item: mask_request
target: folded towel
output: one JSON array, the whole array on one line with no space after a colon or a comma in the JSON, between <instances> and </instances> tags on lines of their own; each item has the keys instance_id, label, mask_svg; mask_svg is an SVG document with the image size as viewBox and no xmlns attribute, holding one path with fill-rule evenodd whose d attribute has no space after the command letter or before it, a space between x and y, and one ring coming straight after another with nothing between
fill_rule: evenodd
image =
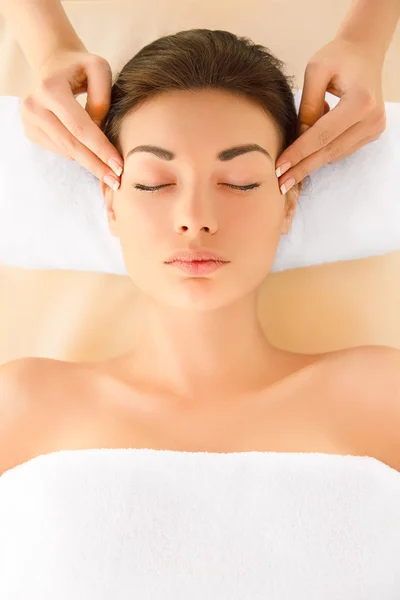
<instances>
[{"instance_id":1,"label":"folded towel","mask_svg":"<svg viewBox=\"0 0 400 600\"><path fill-rule=\"evenodd\" d=\"M4 473L0 478L0 599L9 600L230 600L398 600L400 596L400 473L372 457L346 456L312 453L247 452L226 454L143 449L104 449L66 450L36 457Z\"/></svg>"},{"instance_id":2,"label":"folded towel","mask_svg":"<svg viewBox=\"0 0 400 600\"><path fill-rule=\"evenodd\" d=\"M27 268L90 271L127 275L119 240L110 234L106 209L98 180L79 164L31 143L25 136L20 117L20 98L0 96L0 263ZM282 237L271 272L322 263L361 258L388 253L400 248L400 197L397 177L400 163L400 103L386 102L387 128L378 140L368 144L337 164L323 166L306 180L290 233ZM327 92L326 99L332 108L339 102L338 98ZM300 104L302 90L297 90L294 95L297 111Z\"/></svg>"}]
</instances>

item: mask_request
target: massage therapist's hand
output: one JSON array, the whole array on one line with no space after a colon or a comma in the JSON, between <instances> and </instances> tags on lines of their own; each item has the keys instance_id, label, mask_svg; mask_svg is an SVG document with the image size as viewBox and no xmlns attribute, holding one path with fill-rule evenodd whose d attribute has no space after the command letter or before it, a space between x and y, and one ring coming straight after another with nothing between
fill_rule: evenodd
<instances>
[{"instance_id":1,"label":"massage therapist's hand","mask_svg":"<svg viewBox=\"0 0 400 600\"><path fill-rule=\"evenodd\" d=\"M118 152L101 130L100 126L110 106L112 78L110 65L105 59L84 50L62 50L50 58L35 71L33 84L28 94L21 101L21 117L26 136L33 142L65 157L77 161L99 179L104 180L104 176L111 176L120 185L120 176L124 163ZM87 101L85 110L74 96L87 92ZM119 163L114 166L108 165L110 158Z\"/></svg>"},{"instance_id":2,"label":"massage therapist's hand","mask_svg":"<svg viewBox=\"0 0 400 600\"><path fill-rule=\"evenodd\" d=\"M293 178L296 184L326 163L334 163L348 156L369 142L377 140L386 128L386 117L382 86L382 75L384 56L361 43L335 38L316 53L311 59L306 67L303 90L299 111L298 138L277 159L275 167L282 167L277 173L279 187L285 184L287 189L280 192L286 193L291 186L286 180ZM338 104L331 110L325 99L326 90L340 98ZM283 163L291 163L284 173Z\"/></svg>"}]
</instances>

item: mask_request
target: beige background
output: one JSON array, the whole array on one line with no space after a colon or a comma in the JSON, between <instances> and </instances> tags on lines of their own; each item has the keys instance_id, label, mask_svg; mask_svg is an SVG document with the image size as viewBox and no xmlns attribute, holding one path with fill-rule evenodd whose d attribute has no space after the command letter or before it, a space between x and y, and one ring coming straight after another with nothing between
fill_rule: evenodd
<instances>
[{"instance_id":1,"label":"beige background","mask_svg":"<svg viewBox=\"0 0 400 600\"><path fill-rule=\"evenodd\" d=\"M235 0L231 1L199 0L131 0L123 2L112 0L70 0L63 3L70 20L89 51L104 56L116 71L144 45L162 35L195 27L230 30L239 35L245 35L266 46L286 63L288 73L296 77L296 88L302 88L305 68L312 55L334 36L350 5L350 1L321 2L317 0ZM0 265L0 364L24 356L41 356L74 361L97 361L128 351L133 345L138 315L135 309L136 290L127 277L68 271L37 271ZM317 266L271 274L266 281L260 303L260 316L268 338L277 346L297 352L319 352L366 344L381 344L400 348L400 250L384 256ZM31 74L25 59L4 19L0 16L0 94L24 96L29 86ZM400 30L399 25L385 59L383 83L385 101L400 101ZM80 96L79 101L84 104L86 96Z\"/></svg>"}]
</instances>

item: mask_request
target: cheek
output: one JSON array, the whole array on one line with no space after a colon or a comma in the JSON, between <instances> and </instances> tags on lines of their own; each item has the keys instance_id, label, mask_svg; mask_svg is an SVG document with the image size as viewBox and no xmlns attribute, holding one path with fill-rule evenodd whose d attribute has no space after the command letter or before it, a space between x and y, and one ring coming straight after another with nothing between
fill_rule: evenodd
<instances>
[{"instance_id":1,"label":"cheek","mask_svg":"<svg viewBox=\"0 0 400 600\"><path fill-rule=\"evenodd\" d=\"M116 211L116 221L120 240L120 244L128 274L142 287L148 278L150 273L169 257L165 254L171 246L171 234L168 227L168 221L165 215L149 206L144 207L142 202L132 203L121 206L118 212Z\"/></svg>"},{"instance_id":2,"label":"cheek","mask_svg":"<svg viewBox=\"0 0 400 600\"><path fill-rule=\"evenodd\" d=\"M150 204L146 206L146 202L135 202L131 200L120 204L119 208L115 212L118 227L126 240L130 240L134 243L140 240L146 240L149 247L153 246L155 241L159 240L162 231L166 229L167 219L161 213L160 207L155 207Z\"/></svg>"},{"instance_id":3,"label":"cheek","mask_svg":"<svg viewBox=\"0 0 400 600\"><path fill-rule=\"evenodd\" d=\"M243 239L249 248L260 246L264 248L275 245L280 236L284 217L284 203L280 197L276 198L274 196L263 199L259 199L250 205L244 205L231 216L229 229L234 231L235 239Z\"/></svg>"}]
</instances>

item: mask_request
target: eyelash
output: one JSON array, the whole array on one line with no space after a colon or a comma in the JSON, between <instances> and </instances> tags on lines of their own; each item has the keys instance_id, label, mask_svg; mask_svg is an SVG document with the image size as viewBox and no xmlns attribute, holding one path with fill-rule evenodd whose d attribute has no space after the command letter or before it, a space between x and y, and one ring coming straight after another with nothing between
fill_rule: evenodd
<instances>
[{"instance_id":1,"label":"eyelash","mask_svg":"<svg viewBox=\"0 0 400 600\"><path fill-rule=\"evenodd\" d=\"M172 184L166 184L158 186L150 186L152 187L141 185L143 184L135 184L133 187L142 191L150 191L150 193L153 193L159 189L163 187L165 187L170 185ZM236 186L232 184L223 184L234 189L238 189L242 191L250 191L250 190L255 188L260 187L261 183L252 183L254 184L250 184L247 186Z\"/></svg>"}]
</instances>

